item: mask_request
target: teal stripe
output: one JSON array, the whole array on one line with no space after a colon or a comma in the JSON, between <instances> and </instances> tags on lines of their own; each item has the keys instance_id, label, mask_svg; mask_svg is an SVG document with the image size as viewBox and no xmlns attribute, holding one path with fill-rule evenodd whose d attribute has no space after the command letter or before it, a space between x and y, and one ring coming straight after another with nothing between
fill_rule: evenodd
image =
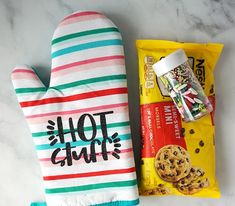
<instances>
[{"instance_id":1,"label":"teal stripe","mask_svg":"<svg viewBox=\"0 0 235 206\"><path fill-rule=\"evenodd\" d=\"M107 81L118 80L122 79L126 79L126 75L110 75L112 76L107 76L92 78L78 81L70 83L59 85L51 88L54 88L58 90L61 90L73 87L89 84L100 82Z\"/></svg>"},{"instance_id":2,"label":"teal stripe","mask_svg":"<svg viewBox=\"0 0 235 206\"><path fill-rule=\"evenodd\" d=\"M106 81L113 81L117 80L122 81L126 81L126 75L114 75L110 76L107 76L94 78L78 81L70 83L48 88L48 91L50 88L53 89L65 89L70 88L76 86L80 86L86 84L96 83L100 85L101 85L103 81L103 85L104 83L105 85ZM16 93L19 94L27 94L27 92L30 96L30 93L45 91L47 91L47 88L41 87L43 88L21 88L15 89Z\"/></svg>"},{"instance_id":3,"label":"teal stripe","mask_svg":"<svg viewBox=\"0 0 235 206\"><path fill-rule=\"evenodd\" d=\"M135 180L130 180L128 181L124 181L112 182L102 183L86 185L81 186L67 187L61 188L45 189L46 194L64 193L71 192L83 191L88 190L92 190L106 188L123 187L133 186L137 184L137 181Z\"/></svg>"},{"instance_id":4,"label":"teal stripe","mask_svg":"<svg viewBox=\"0 0 235 206\"><path fill-rule=\"evenodd\" d=\"M43 202L34 202L29 205L31 206L47 206L47 204Z\"/></svg>"},{"instance_id":5,"label":"teal stripe","mask_svg":"<svg viewBox=\"0 0 235 206\"><path fill-rule=\"evenodd\" d=\"M113 27L109 27L111 28L103 28L91 30L75 33L67 35L57 38L52 41L52 45L53 45L60 42L75 38L85 36L96 34L110 32L119 32L117 28Z\"/></svg>"},{"instance_id":6,"label":"teal stripe","mask_svg":"<svg viewBox=\"0 0 235 206\"><path fill-rule=\"evenodd\" d=\"M109 202L98 204L93 204L89 206L134 206L139 204L139 199L135 199L137 200L128 200L130 201L126 200L123 200L111 202Z\"/></svg>"},{"instance_id":7,"label":"teal stripe","mask_svg":"<svg viewBox=\"0 0 235 206\"><path fill-rule=\"evenodd\" d=\"M59 143L57 144L56 144L52 146L49 145L51 144L46 144L36 145L36 150L43 150L52 149L61 148L65 148L65 143ZM83 146L88 145L91 143L89 142L85 142L80 140L75 142L70 142L71 146ZM131 136L130 134L125 134L123 135L118 135L118 136L122 141L124 140L128 140L132 137ZM103 138L101 137L99 138L95 138L98 140L102 141Z\"/></svg>"},{"instance_id":8,"label":"teal stripe","mask_svg":"<svg viewBox=\"0 0 235 206\"><path fill-rule=\"evenodd\" d=\"M110 40L104 40L92 42L81 44L73 46L56 51L51 54L52 58L55 58L59 56L74 52L79 51L80 51L88 49L100 47L114 45L122 45L122 40L118 39L112 39Z\"/></svg>"},{"instance_id":9,"label":"teal stripe","mask_svg":"<svg viewBox=\"0 0 235 206\"><path fill-rule=\"evenodd\" d=\"M40 87L36 88L21 88L15 89L15 91L17 94L21 93L25 93L38 92L42 92L47 91L47 88L43 87Z\"/></svg>"},{"instance_id":10,"label":"teal stripe","mask_svg":"<svg viewBox=\"0 0 235 206\"><path fill-rule=\"evenodd\" d=\"M134 206L139 204L139 199L135 199L137 200L124 200L109 202L98 204L93 204L89 206ZM34 202L33 204L32 202L30 206L46 206L46 203L38 202Z\"/></svg>"},{"instance_id":11,"label":"teal stripe","mask_svg":"<svg viewBox=\"0 0 235 206\"><path fill-rule=\"evenodd\" d=\"M129 126L129 124L130 126L129 121L127 122L122 122L107 124L107 128L111 128L120 127ZM32 133L32 137L37 137L48 136L47 132L39 132L35 133ZM91 131L92 129L92 127L90 126L88 127L84 127L84 131ZM64 129L64 132L68 132L71 130L69 129ZM97 129L101 129L101 126L99 125L97 125ZM54 133L57 134L58 132L58 130L54 130Z\"/></svg>"}]
</instances>

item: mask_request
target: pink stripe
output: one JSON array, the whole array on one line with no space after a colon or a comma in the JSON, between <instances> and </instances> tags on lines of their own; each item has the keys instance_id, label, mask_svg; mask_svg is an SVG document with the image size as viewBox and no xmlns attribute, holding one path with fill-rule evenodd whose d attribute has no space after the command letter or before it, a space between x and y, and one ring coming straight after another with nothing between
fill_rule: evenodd
<instances>
[{"instance_id":1,"label":"pink stripe","mask_svg":"<svg viewBox=\"0 0 235 206\"><path fill-rule=\"evenodd\" d=\"M122 103L118 104L105 105L94 107L81 109L65 111L58 112L54 112L41 114L32 115L26 116L27 119L41 117L50 116L61 115L65 115L81 113L90 111L94 111L99 110L106 109L119 107L128 106L128 103Z\"/></svg>"},{"instance_id":2,"label":"pink stripe","mask_svg":"<svg viewBox=\"0 0 235 206\"><path fill-rule=\"evenodd\" d=\"M60 71L66 69L77 66L88 64L94 63L102 61L117 59L124 59L124 56L122 55L117 55L113 56L107 56L95 58L85 60L71 63L56 67L52 69L52 73Z\"/></svg>"},{"instance_id":3,"label":"pink stripe","mask_svg":"<svg viewBox=\"0 0 235 206\"><path fill-rule=\"evenodd\" d=\"M33 73L30 73L26 72L28 73L22 72L24 73L20 72L18 73L13 73L12 78L12 79L16 80L17 79L25 79L34 80L38 81L38 77Z\"/></svg>"},{"instance_id":4,"label":"pink stripe","mask_svg":"<svg viewBox=\"0 0 235 206\"><path fill-rule=\"evenodd\" d=\"M94 73L96 68L97 69L101 69L105 71L105 66L106 68L106 69L110 69L111 66L120 66L120 65L124 66L125 64L124 59L115 59L113 60L112 60L101 62L92 63L90 64L77 67L74 67L69 69L63 70L59 72L53 73L51 74L52 82L54 77L55 79L56 77L60 78L64 76L65 75L71 75L71 73L75 73L84 71L93 70ZM120 70L119 73L121 72ZM124 67L123 68L124 70Z\"/></svg>"},{"instance_id":5,"label":"pink stripe","mask_svg":"<svg viewBox=\"0 0 235 206\"><path fill-rule=\"evenodd\" d=\"M69 19L76 17L86 16L87 15L100 14L100 13L93 11L86 11L82 12L78 12L70 15L64 18L63 21Z\"/></svg>"},{"instance_id":6,"label":"pink stripe","mask_svg":"<svg viewBox=\"0 0 235 206\"><path fill-rule=\"evenodd\" d=\"M35 74L34 71L26 69L16 69L11 73L28 73Z\"/></svg>"},{"instance_id":7,"label":"pink stripe","mask_svg":"<svg viewBox=\"0 0 235 206\"><path fill-rule=\"evenodd\" d=\"M119 154L121 159L125 159L132 158L133 156L133 151L132 153L133 149L131 148L127 149L121 150L121 153ZM60 164L56 164L56 165L51 163L51 158L40 158L39 160L41 165L45 167L58 167L59 165ZM97 162L103 161L102 155L103 154L99 153L97 155ZM76 161L74 161L74 164L81 164L83 161L84 163L83 156L80 160ZM116 158L111 155L113 154L109 153L108 155L108 159L111 160L115 160ZM62 160L66 157L58 157L57 156L56 161Z\"/></svg>"},{"instance_id":8,"label":"pink stripe","mask_svg":"<svg viewBox=\"0 0 235 206\"><path fill-rule=\"evenodd\" d=\"M41 117L35 118L31 118L27 119L28 124L41 124L45 123L50 119L54 121L56 121L57 116L55 115L51 116ZM120 115L122 114L120 113L126 114L127 111L128 113L128 106L126 106L124 107L112 108L112 110L115 114ZM79 113L75 113L73 114L63 115L64 118L69 118L69 117L73 118L77 118L78 114ZM102 110L96 110L97 112L101 112L105 110L100 109Z\"/></svg>"},{"instance_id":9,"label":"pink stripe","mask_svg":"<svg viewBox=\"0 0 235 206\"><path fill-rule=\"evenodd\" d=\"M93 15L78 17L74 17L70 19L68 19L60 23L59 26L64 26L70 24L79 22L88 21L99 19L103 19L106 18L106 17L100 14L93 14Z\"/></svg>"},{"instance_id":10,"label":"pink stripe","mask_svg":"<svg viewBox=\"0 0 235 206\"><path fill-rule=\"evenodd\" d=\"M133 149L131 148L127 148L129 149L125 149L121 150L121 153L127 153L132 152ZM40 158L39 161L51 161L51 158ZM57 160L62 160L66 157L57 157L56 160L59 161ZM96 153L96 156L102 156L102 153ZM111 152L107 152L109 153L110 156L111 154ZM83 156L82 157L83 159Z\"/></svg>"},{"instance_id":11,"label":"pink stripe","mask_svg":"<svg viewBox=\"0 0 235 206\"><path fill-rule=\"evenodd\" d=\"M129 125L124 126L120 127L121 132L124 134L130 134L131 130L130 132L130 129ZM70 142L72 141L70 136L68 135L66 135L64 136L65 142ZM48 138L48 136L43 136L38 138L40 138L41 141L42 139L47 140ZM108 129L112 131L117 130L117 127L112 127L114 128L110 128ZM117 122L110 122L110 124L114 124ZM38 143L37 145L42 145ZM82 146L78 146L76 147L80 147Z\"/></svg>"}]
</instances>

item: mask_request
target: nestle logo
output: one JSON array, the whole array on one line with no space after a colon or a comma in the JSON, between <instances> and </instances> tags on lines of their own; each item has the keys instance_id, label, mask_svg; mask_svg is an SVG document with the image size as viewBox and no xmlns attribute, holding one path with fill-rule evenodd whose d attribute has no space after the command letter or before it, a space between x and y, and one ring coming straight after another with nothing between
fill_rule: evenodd
<instances>
[{"instance_id":1,"label":"nestle logo","mask_svg":"<svg viewBox=\"0 0 235 206\"><path fill-rule=\"evenodd\" d=\"M194 70L194 72L202 87L204 90L205 84L205 64L204 66L205 62L205 59L196 59L196 64Z\"/></svg>"}]
</instances>

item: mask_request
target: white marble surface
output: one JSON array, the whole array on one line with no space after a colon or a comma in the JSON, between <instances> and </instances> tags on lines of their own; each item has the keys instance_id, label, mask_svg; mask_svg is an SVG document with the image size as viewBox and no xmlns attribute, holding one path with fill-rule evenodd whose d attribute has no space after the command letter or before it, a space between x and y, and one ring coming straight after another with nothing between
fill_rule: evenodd
<instances>
[{"instance_id":1,"label":"white marble surface","mask_svg":"<svg viewBox=\"0 0 235 206\"><path fill-rule=\"evenodd\" d=\"M62 0L0 0L0 133L0 206L28 206L31 200L44 200L43 190L39 166L37 162L31 137L22 113L17 103L10 79L10 73L14 65L23 63L35 66L42 79L48 84L50 67L50 40L57 23L66 15L77 10L97 10L103 12L118 25L122 33L125 45L130 103L131 120L137 164L138 163L139 147L138 72L135 44L135 40L140 38L165 39L181 41L209 42L220 42L225 44L224 50L216 69L217 109L216 113L217 175L222 194L221 200L178 197L165 197L159 198L153 197L141 198L141 205L176 206L231 206L235 204L235 159L234 155L235 147L235 84L234 80L235 74L235 0L145 0L78 0L74 1Z\"/></svg>"}]
</instances>

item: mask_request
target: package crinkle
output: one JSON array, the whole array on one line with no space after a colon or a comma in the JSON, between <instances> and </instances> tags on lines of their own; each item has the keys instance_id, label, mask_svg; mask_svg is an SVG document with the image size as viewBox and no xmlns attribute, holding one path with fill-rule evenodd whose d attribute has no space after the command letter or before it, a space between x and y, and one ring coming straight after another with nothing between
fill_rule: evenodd
<instances>
[{"instance_id":1,"label":"package crinkle","mask_svg":"<svg viewBox=\"0 0 235 206\"><path fill-rule=\"evenodd\" d=\"M158 40L137 40L136 44L138 52L139 64L139 78L141 121L141 134L142 138L141 161L141 175L139 189L141 195L181 195L203 197L211 197L218 198L220 193L215 175L215 127L214 122L215 102L214 79L213 72L223 47L223 44L211 43L204 44L194 43L182 43L170 41ZM153 69L153 65L166 56L179 49L183 49L188 57L188 62L213 107L213 111L209 114L202 117L196 121L188 122L183 121L175 105L170 97L166 88L163 83L155 74Z\"/></svg>"}]
</instances>

